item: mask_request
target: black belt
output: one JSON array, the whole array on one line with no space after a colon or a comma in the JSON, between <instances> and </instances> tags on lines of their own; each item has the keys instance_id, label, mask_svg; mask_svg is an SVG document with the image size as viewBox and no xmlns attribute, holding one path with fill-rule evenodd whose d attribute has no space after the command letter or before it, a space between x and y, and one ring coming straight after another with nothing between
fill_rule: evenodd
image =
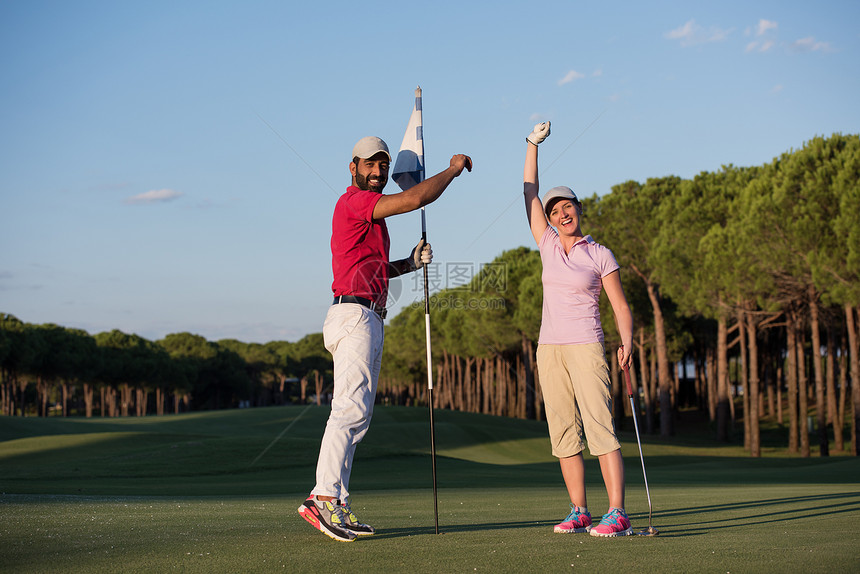
<instances>
[{"instance_id":1,"label":"black belt","mask_svg":"<svg viewBox=\"0 0 860 574\"><path fill-rule=\"evenodd\" d=\"M382 319L386 319L387 311L385 308L380 306L373 301L365 298L353 296L345 295L343 296L334 297L333 304L350 303L358 304L368 308L378 314Z\"/></svg>"}]
</instances>

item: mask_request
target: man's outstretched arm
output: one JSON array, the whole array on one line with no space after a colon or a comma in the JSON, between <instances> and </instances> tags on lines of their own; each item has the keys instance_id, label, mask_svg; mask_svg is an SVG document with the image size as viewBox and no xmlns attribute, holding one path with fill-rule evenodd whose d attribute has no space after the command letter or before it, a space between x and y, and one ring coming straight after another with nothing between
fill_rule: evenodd
<instances>
[{"instance_id":1,"label":"man's outstretched arm","mask_svg":"<svg viewBox=\"0 0 860 574\"><path fill-rule=\"evenodd\" d=\"M459 154L452 157L448 168L436 175L406 190L396 194L382 196L377 203L373 211L373 219L378 220L391 216L416 210L438 199L452 181L459 176L464 168L470 172L472 168L472 161L467 155Z\"/></svg>"}]
</instances>

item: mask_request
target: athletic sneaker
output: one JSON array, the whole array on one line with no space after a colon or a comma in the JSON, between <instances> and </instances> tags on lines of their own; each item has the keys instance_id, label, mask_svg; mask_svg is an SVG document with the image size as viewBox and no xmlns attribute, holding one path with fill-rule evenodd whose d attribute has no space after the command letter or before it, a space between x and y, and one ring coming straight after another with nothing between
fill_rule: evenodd
<instances>
[{"instance_id":1,"label":"athletic sneaker","mask_svg":"<svg viewBox=\"0 0 860 574\"><path fill-rule=\"evenodd\" d=\"M617 508L611 508L609 512L603 516L599 524L590 529L591 536L608 537L625 536L633 534L633 530L629 519L624 510Z\"/></svg>"},{"instance_id":2,"label":"athletic sneaker","mask_svg":"<svg viewBox=\"0 0 860 574\"><path fill-rule=\"evenodd\" d=\"M587 532L591 530L592 521L590 513L586 510L582 512L580 507L570 504L571 511L567 517L560 523L554 526L554 533L576 533Z\"/></svg>"},{"instance_id":3,"label":"athletic sneaker","mask_svg":"<svg viewBox=\"0 0 860 574\"><path fill-rule=\"evenodd\" d=\"M357 535L344 528L345 517L341 506L334 501L324 501L313 495L306 499L298 509L300 515L313 526L328 536L336 540L350 542L354 540Z\"/></svg>"},{"instance_id":4,"label":"athletic sneaker","mask_svg":"<svg viewBox=\"0 0 860 574\"><path fill-rule=\"evenodd\" d=\"M344 515L343 527L356 535L371 535L375 533L375 529L369 525L361 523L351 509L348 497L347 499L337 502L339 503Z\"/></svg>"}]
</instances>

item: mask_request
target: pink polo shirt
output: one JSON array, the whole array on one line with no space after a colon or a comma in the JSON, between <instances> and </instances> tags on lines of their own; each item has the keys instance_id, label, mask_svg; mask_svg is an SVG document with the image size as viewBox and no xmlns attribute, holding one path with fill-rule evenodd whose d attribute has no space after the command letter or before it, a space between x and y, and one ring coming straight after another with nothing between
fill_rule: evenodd
<instances>
[{"instance_id":1,"label":"pink polo shirt","mask_svg":"<svg viewBox=\"0 0 860 574\"><path fill-rule=\"evenodd\" d=\"M602 287L602 278L620 267L609 249L595 242L589 234L572 247L569 254L565 252L556 230L548 226L539 243L539 250L543 267L542 273L543 297L542 317L539 344L585 344L603 341L604 337L600 320L599 299Z\"/></svg>"},{"instance_id":2,"label":"pink polo shirt","mask_svg":"<svg viewBox=\"0 0 860 574\"><path fill-rule=\"evenodd\" d=\"M333 213L331 245L333 277L332 290L334 296L351 295L369 299L384 307L387 300L389 276L389 236L385 220L373 220L372 213L382 194L363 190L351 185L337 202Z\"/></svg>"}]
</instances>

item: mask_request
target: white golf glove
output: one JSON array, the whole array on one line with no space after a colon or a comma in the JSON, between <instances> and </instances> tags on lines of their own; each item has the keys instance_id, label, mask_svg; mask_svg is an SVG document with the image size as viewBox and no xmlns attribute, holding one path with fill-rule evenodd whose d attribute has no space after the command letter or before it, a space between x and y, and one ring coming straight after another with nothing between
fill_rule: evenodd
<instances>
[{"instance_id":1,"label":"white golf glove","mask_svg":"<svg viewBox=\"0 0 860 574\"><path fill-rule=\"evenodd\" d=\"M527 141L537 146L539 144L545 140L550 134L550 122L546 121L535 125L535 126L531 134L527 137Z\"/></svg>"},{"instance_id":2,"label":"white golf glove","mask_svg":"<svg viewBox=\"0 0 860 574\"><path fill-rule=\"evenodd\" d=\"M413 270L421 269L423 266L432 262L433 254L430 244L425 244L424 239L421 239L417 245L410 254L409 263Z\"/></svg>"}]
</instances>

